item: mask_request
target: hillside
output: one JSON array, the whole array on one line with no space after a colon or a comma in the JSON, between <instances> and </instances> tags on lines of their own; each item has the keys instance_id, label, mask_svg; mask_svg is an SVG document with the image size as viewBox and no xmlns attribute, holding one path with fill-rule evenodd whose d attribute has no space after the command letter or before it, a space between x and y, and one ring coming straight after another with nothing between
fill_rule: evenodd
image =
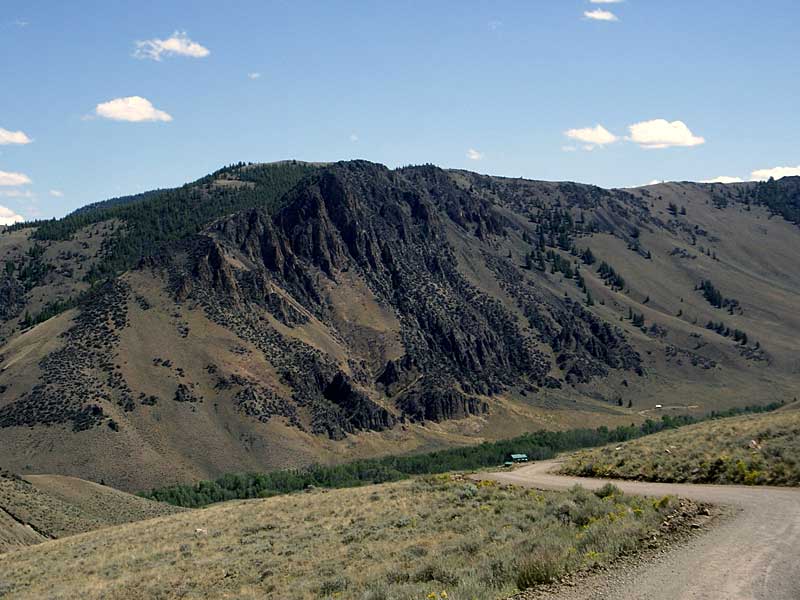
<instances>
[{"instance_id":1,"label":"hillside","mask_svg":"<svg viewBox=\"0 0 800 600\"><path fill-rule=\"evenodd\" d=\"M0 590L15 598L148 598L152 597L313 599L320 598L387 598L409 600L435 597L439 600L487 600L508 597L518 589L557 579L569 572L611 562L621 554L629 554L705 518L698 515L698 505L665 497L659 500L624 495L611 486L594 494L582 489L558 493L505 488L485 481L476 485L458 477L444 476L349 490L313 491L263 500L227 502L205 509L80 535L0 556Z\"/></svg>"},{"instance_id":2,"label":"hillside","mask_svg":"<svg viewBox=\"0 0 800 600\"><path fill-rule=\"evenodd\" d=\"M769 485L800 485L800 415L795 404L771 414L742 416L692 425L678 431L663 432L619 445L580 452L569 458L562 468L566 474L655 481L728 484Z\"/></svg>"},{"instance_id":3,"label":"hillside","mask_svg":"<svg viewBox=\"0 0 800 600\"><path fill-rule=\"evenodd\" d=\"M355 161L325 165L290 162L268 165L233 165L187 186L100 205L55 221L11 228L0 235L0 256L7 264L0 286L3 345L0 349L0 455L15 472L53 472L104 481L130 491L224 474L413 451L515 436L528 430L628 424L654 415L654 405L699 415L711 410L792 398L800 382L797 250L800 244L796 213L800 180L789 178L766 184L721 185L673 183L628 190L605 190L591 186L500 178L422 166L392 170L369 162Z\"/></svg>"},{"instance_id":4,"label":"hillside","mask_svg":"<svg viewBox=\"0 0 800 600\"><path fill-rule=\"evenodd\" d=\"M52 539L64 537L100 528L177 513L183 509L131 495L106 486L74 478L54 475L43 475L29 476L24 480L4 473L0 478L0 553Z\"/></svg>"}]
</instances>

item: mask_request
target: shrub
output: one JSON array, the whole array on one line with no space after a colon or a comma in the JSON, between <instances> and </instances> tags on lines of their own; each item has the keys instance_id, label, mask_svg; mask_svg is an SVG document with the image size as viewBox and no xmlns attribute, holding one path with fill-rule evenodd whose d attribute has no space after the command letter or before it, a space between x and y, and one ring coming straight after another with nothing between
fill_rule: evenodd
<instances>
[{"instance_id":1,"label":"shrub","mask_svg":"<svg viewBox=\"0 0 800 600\"><path fill-rule=\"evenodd\" d=\"M324 597L331 596L337 593L345 591L349 587L349 582L346 577L342 576L326 580L321 583L319 589L319 596Z\"/></svg>"},{"instance_id":2,"label":"shrub","mask_svg":"<svg viewBox=\"0 0 800 600\"><path fill-rule=\"evenodd\" d=\"M458 577L448 570L439 561L430 562L422 567L412 575L412 580L419 583L425 583L436 582L451 586L457 585L459 581Z\"/></svg>"},{"instance_id":3,"label":"shrub","mask_svg":"<svg viewBox=\"0 0 800 600\"><path fill-rule=\"evenodd\" d=\"M360 600L389 600L388 592L385 586L381 584L372 584L362 595Z\"/></svg>"},{"instance_id":4,"label":"shrub","mask_svg":"<svg viewBox=\"0 0 800 600\"><path fill-rule=\"evenodd\" d=\"M568 570L568 550L562 546L554 544L549 544L535 549L527 559L519 566L516 578L516 585L521 591L539 584L551 582L563 575Z\"/></svg>"},{"instance_id":5,"label":"shrub","mask_svg":"<svg viewBox=\"0 0 800 600\"><path fill-rule=\"evenodd\" d=\"M599 489L594 492L596 496L600 498L604 498L616 496L622 496L622 491L618 487L610 483L607 483Z\"/></svg>"}]
</instances>

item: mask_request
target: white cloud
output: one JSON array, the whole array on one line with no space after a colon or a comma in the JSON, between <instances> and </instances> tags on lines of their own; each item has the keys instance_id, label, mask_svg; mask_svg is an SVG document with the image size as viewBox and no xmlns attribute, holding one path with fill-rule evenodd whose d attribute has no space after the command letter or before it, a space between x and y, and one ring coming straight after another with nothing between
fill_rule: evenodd
<instances>
[{"instance_id":1,"label":"white cloud","mask_svg":"<svg viewBox=\"0 0 800 600\"><path fill-rule=\"evenodd\" d=\"M163 121L167 122L172 121L172 117L167 113L154 107L150 101L144 98L137 96L118 98L97 105L95 111L98 116L109 119L121 121L137 122L152 121Z\"/></svg>"},{"instance_id":2,"label":"white cloud","mask_svg":"<svg viewBox=\"0 0 800 600\"><path fill-rule=\"evenodd\" d=\"M674 147L684 147L700 145L706 142L704 138L693 134L684 122L678 120L670 122L663 119L654 119L633 124L629 126L630 135L629 140L639 144L642 148L655 149Z\"/></svg>"},{"instance_id":3,"label":"white cloud","mask_svg":"<svg viewBox=\"0 0 800 600\"><path fill-rule=\"evenodd\" d=\"M0 127L0 145L21 144L27 144L33 142L23 131L10 131Z\"/></svg>"},{"instance_id":4,"label":"white cloud","mask_svg":"<svg viewBox=\"0 0 800 600\"><path fill-rule=\"evenodd\" d=\"M60 198L64 196L64 192L60 190L54 189L49 190L49 196Z\"/></svg>"},{"instance_id":5,"label":"white cloud","mask_svg":"<svg viewBox=\"0 0 800 600\"><path fill-rule=\"evenodd\" d=\"M605 21L607 22L618 21L618 17L613 13L609 11L601 9L597 9L590 11L586 11L583 13L585 17L592 20Z\"/></svg>"},{"instance_id":6,"label":"white cloud","mask_svg":"<svg viewBox=\"0 0 800 600\"><path fill-rule=\"evenodd\" d=\"M752 171L751 176L751 181L763 181L767 180L771 177L775 179L790 176L800 176L800 165L793 167L777 167L765 169L760 169Z\"/></svg>"},{"instance_id":7,"label":"white cloud","mask_svg":"<svg viewBox=\"0 0 800 600\"><path fill-rule=\"evenodd\" d=\"M653 179L647 183L629 186L620 189L635 189L645 187L662 184L667 182L664 180Z\"/></svg>"},{"instance_id":8,"label":"white cloud","mask_svg":"<svg viewBox=\"0 0 800 600\"><path fill-rule=\"evenodd\" d=\"M571 139L583 142L585 150L593 150L595 146L602 146L616 142L619 138L610 132L599 123L594 127L588 127L584 128L570 129L564 132L565 136Z\"/></svg>"},{"instance_id":9,"label":"white cloud","mask_svg":"<svg viewBox=\"0 0 800 600\"><path fill-rule=\"evenodd\" d=\"M28 190L14 189L8 190L0 190L0 197L20 198L31 199L36 197L32 191Z\"/></svg>"},{"instance_id":10,"label":"white cloud","mask_svg":"<svg viewBox=\"0 0 800 600\"><path fill-rule=\"evenodd\" d=\"M136 48L133 54L134 57L142 59L150 59L161 62L162 56L171 56L176 55L197 58L207 57L211 52L200 44L189 39L186 32L175 31L173 36L167 39L155 39L140 41L136 41Z\"/></svg>"},{"instance_id":11,"label":"white cloud","mask_svg":"<svg viewBox=\"0 0 800 600\"><path fill-rule=\"evenodd\" d=\"M469 148L466 154L466 157L471 160L478 161L483 159L484 155L480 152L472 148Z\"/></svg>"},{"instance_id":12,"label":"white cloud","mask_svg":"<svg viewBox=\"0 0 800 600\"><path fill-rule=\"evenodd\" d=\"M6 207L0 205L0 225L10 225L19 222L25 221L25 218Z\"/></svg>"},{"instance_id":13,"label":"white cloud","mask_svg":"<svg viewBox=\"0 0 800 600\"><path fill-rule=\"evenodd\" d=\"M722 184L739 183L744 182L740 177L732 176L720 176L715 178L706 180L702 180L701 183L718 183Z\"/></svg>"},{"instance_id":14,"label":"white cloud","mask_svg":"<svg viewBox=\"0 0 800 600\"><path fill-rule=\"evenodd\" d=\"M349 137L349 140L354 143L359 141L359 136L355 133L351 133Z\"/></svg>"},{"instance_id":15,"label":"white cloud","mask_svg":"<svg viewBox=\"0 0 800 600\"><path fill-rule=\"evenodd\" d=\"M260 78L261 77L261 73L259 72L251 72L247 74L247 77L252 80L255 80Z\"/></svg>"},{"instance_id":16,"label":"white cloud","mask_svg":"<svg viewBox=\"0 0 800 600\"><path fill-rule=\"evenodd\" d=\"M16 172L12 172L0 171L0 186L18 186L32 183L31 179L27 175Z\"/></svg>"}]
</instances>

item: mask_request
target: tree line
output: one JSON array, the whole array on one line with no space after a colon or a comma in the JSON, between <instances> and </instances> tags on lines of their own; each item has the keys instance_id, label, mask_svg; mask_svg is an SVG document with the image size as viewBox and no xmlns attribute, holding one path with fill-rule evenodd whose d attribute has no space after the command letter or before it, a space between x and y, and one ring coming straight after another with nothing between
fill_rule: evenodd
<instances>
[{"instance_id":1,"label":"tree line","mask_svg":"<svg viewBox=\"0 0 800 600\"><path fill-rule=\"evenodd\" d=\"M197 181L175 189L159 190L139 195L102 202L62 218L14 225L13 228L36 226L32 237L39 241L71 239L81 228L111 220L121 220L125 225L118 229L104 242L102 259L87 273L86 279L90 282L111 277L136 265L142 257L150 256L166 242L183 239L200 232L214 219L248 208L263 208L274 211L281 207L281 198L300 181L314 171L315 167L304 163L290 162L262 165L231 165ZM232 185L218 185L214 182L221 178L235 179Z\"/></svg>"},{"instance_id":2,"label":"tree line","mask_svg":"<svg viewBox=\"0 0 800 600\"><path fill-rule=\"evenodd\" d=\"M300 491L310 487L339 488L351 487L402 480L412 476L482 468L500 465L513 453L527 454L530 460L549 459L561 452L622 442L668 429L680 427L703 420L694 417L664 415L659 421L647 419L642 425L620 426L616 428L576 429L565 431L540 431L509 439L421 454L364 459L333 466L312 465L304 468L280 470L262 473L247 473L227 474L213 481L203 481L193 484L169 486L141 493L143 497L184 507L195 508L226 500L260 498ZM785 403L777 402L763 406L753 406L709 413L704 419L724 417L775 410Z\"/></svg>"}]
</instances>

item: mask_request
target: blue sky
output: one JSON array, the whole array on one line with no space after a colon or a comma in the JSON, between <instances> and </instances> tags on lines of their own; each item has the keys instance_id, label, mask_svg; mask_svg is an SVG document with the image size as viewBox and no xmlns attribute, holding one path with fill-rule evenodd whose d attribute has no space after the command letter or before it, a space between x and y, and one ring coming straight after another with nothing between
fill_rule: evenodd
<instances>
[{"instance_id":1,"label":"blue sky","mask_svg":"<svg viewBox=\"0 0 800 600\"><path fill-rule=\"evenodd\" d=\"M800 14L797 0L623 0L538 0L491 2L443 2L169 1L108 2L14 0L0 4L0 219L57 217L89 202L159 187L177 186L235 161L269 161L287 158L322 161L362 158L394 166L424 162L500 175L587 182L607 187L642 185L654 180L705 180L725 176L743 179L800 172L800 119L797 114L800 80L796 27Z\"/></svg>"}]
</instances>

